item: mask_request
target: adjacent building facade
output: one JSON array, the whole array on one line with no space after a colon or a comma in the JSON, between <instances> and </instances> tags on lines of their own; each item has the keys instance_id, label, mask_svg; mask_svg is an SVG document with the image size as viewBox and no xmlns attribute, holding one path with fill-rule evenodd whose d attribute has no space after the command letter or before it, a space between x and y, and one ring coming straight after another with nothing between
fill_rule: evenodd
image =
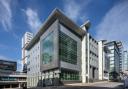
<instances>
[{"instance_id":1,"label":"adjacent building facade","mask_svg":"<svg viewBox=\"0 0 128 89\"><path fill-rule=\"evenodd\" d=\"M108 42L105 44L110 52L109 52L108 56L110 60L110 64L109 75L109 80L115 80L119 79L120 69L120 62L119 64L120 60L120 52L116 41L110 41L112 42Z\"/></svg>"},{"instance_id":2,"label":"adjacent building facade","mask_svg":"<svg viewBox=\"0 0 128 89\"><path fill-rule=\"evenodd\" d=\"M28 56L27 63L27 86L30 87L42 86L55 85L71 82L84 82L82 83L88 82L92 82L98 80L98 43L95 39L91 37L87 31L87 29L89 25L89 23L84 24L82 27L79 27L60 11L57 9L55 9L45 22L41 29L39 31L25 48L27 51Z\"/></svg>"},{"instance_id":3,"label":"adjacent building facade","mask_svg":"<svg viewBox=\"0 0 128 89\"><path fill-rule=\"evenodd\" d=\"M27 50L25 50L25 48L27 45L31 40L33 38L33 34L29 32L26 32L22 38L22 57L23 71L26 72L27 72L27 67L26 69L27 65Z\"/></svg>"},{"instance_id":4,"label":"adjacent building facade","mask_svg":"<svg viewBox=\"0 0 128 89\"><path fill-rule=\"evenodd\" d=\"M121 73L123 70L123 45L121 41L117 41L117 45L119 49L119 56L120 58L119 63L119 67Z\"/></svg>"},{"instance_id":5,"label":"adjacent building facade","mask_svg":"<svg viewBox=\"0 0 128 89\"><path fill-rule=\"evenodd\" d=\"M0 59L0 71L3 72L1 71L6 72L6 71L9 72L9 71L13 72L17 70L17 63L13 61L9 61Z\"/></svg>"},{"instance_id":6,"label":"adjacent building facade","mask_svg":"<svg viewBox=\"0 0 128 89\"><path fill-rule=\"evenodd\" d=\"M123 54L124 58L123 56L123 72L128 71L128 51L124 51Z\"/></svg>"},{"instance_id":7,"label":"adjacent building facade","mask_svg":"<svg viewBox=\"0 0 128 89\"><path fill-rule=\"evenodd\" d=\"M20 88L23 86L21 85L26 85L26 74L20 73L21 72L16 72L17 67L17 63L13 61L11 61L0 59L0 88Z\"/></svg>"},{"instance_id":8,"label":"adjacent building facade","mask_svg":"<svg viewBox=\"0 0 128 89\"><path fill-rule=\"evenodd\" d=\"M39 41L29 50L28 50L27 65L27 87L32 87L41 86L42 84L42 77L43 79L42 74L40 69L41 67L41 57L40 50L41 52L40 45L40 41Z\"/></svg>"},{"instance_id":9,"label":"adjacent building facade","mask_svg":"<svg viewBox=\"0 0 128 89\"><path fill-rule=\"evenodd\" d=\"M102 40L98 42L98 49L99 49L98 53L99 57L99 62L98 60L99 64L99 80L108 80L109 76L109 59L108 55L109 51L106 45L105 46L106 41L104 40Z\"/></svg>"},{"instance_id":10,"label":"adjacent building facade","mask_svg":"<svg viewBox=\"0 0 128 89\"><path fill-rule=\"evenodd\" d=\"M99 63L98 58L98 42L88 33L87 32L86 39L87 39L86 42L86 49L85 47L86 51L86 59L85 57L86 63L84 64L88 64L86 66L86 82L94 82L98 80L99 66L97 65L99 65L98 61Z\"/></svg>"}]
</instances>

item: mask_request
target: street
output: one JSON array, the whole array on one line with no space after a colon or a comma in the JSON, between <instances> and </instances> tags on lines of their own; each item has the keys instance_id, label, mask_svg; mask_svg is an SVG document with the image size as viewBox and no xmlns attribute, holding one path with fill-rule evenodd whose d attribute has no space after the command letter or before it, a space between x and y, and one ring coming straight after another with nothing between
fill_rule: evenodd
<instances>
[{"instance_id":1,"label":"street","mask_svg":"<svg viewBox=\"0 0 128 89\"><path fill-rule=\"evenodd\" d=\"M49 87L41 88L29 88L32 89L123 89L123 83L117 82L96 82L98 83L85 84L81 84L77 85L79 84L75 85L72 85L60 86Z\"/></svg>"},{"instance_id":2,"label":"street","mask_svg":"<svg viewBox=\"0 0 128 89\"><path fill-rule=\"evenodd\" d=\"M61 89L123 89L123 83L115 82L98 82L100 83L96 83L87 85L83 86L85 85L81 86L71 86L63 88ZM59 87L59 89L60 89L60 88Z\"/></svg>"}]
</instances>

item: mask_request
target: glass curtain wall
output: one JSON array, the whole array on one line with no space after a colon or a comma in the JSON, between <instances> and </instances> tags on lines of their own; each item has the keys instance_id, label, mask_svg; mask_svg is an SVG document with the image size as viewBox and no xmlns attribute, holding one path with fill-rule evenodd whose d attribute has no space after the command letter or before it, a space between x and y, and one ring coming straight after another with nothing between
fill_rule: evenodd
<instances>
[{"instance_id":1,"label":"glass curtain wall","mask_svg":"<svg viewBox=\"0 0 128 89\"><path fill-rule=\"evenodd\" d=\"M79 72L75 71L73 71L61 69L61 71L62 71L60 76L61 78L61 80L79 80Z\"/></svg>"},{"instance_id":2,"label":"glass curtain wall","mask_svg":"<svg viewBox=\"0 0 128 89\"><path fill-rule=\"evenodd\" d=\"M53 38L53 32L51 33L47 36L46 37L46 38L42 40L42 62L43 64L47 64L51 62L53 58L54 45Z\"/></svg>"},{"instance_id":3,"label":"glass curtain wall","mask_svg":"<svg viewBox=\"0 0 128 89\"><path fill-rule=\"evenodd\" d=\"M73 39L64 33L60 31L59 34L59 59L62 61L72 64L77 65L77 42ZM60 76L61 80L79 80L79 72L77 71L73 71L65 69L61 69L61 73Z\"/></svg>"},{"instance_id":4,"label":"glass curtain wall","mask_svg":"<svg viewBox=\"0 0 128 89\"><path fill-rule=\"evenodd\" d=\"M60 31L59 34L59 56L61 61L67 62L73 64L77 64L77 42L70 37L65 34L64 33Z\"/></svg>"}]
</instances>

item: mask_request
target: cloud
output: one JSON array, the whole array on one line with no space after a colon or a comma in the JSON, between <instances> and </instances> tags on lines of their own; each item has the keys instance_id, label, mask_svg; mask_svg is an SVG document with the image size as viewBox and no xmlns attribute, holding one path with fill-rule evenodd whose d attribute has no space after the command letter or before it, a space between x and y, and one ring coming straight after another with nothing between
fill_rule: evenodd
<instances>
[{"instance_id":1,"label":"cloud","mask_svg":"<svg viewBox=\"0 0 128 89\"><path fill-rule=\"evenodd\" d=\"M75 2L75 0L64 0L64 8L63 9L66 15L76 22L80 20L82 22L84 22L87 16L86 15L83 11L84 9L85 11L85 9L91 0L86 0L86 2L82 2L78 1L80 2Z\"/></svg>"},{"instance_id":2,"label":"cloud","mask_svg":"<svg viewBox=\"0 0 128 89\"><path fill-rule=\"evenodd\" d=\"M17 59L12 59L2 55L0 55L0 59L2 60L15 61L17 62L17 71L18 71L22 72L23 66L22 65L22 61L19 59L15 60Z\"/></svg>"},{"instance_id":3,"label":"cloud","mask_svg":"<svg viewBox=\"0 0 128 89\"><path fill-rule=\"evenodd\" d=\"M5 31L9 31L10 30L12 26L11 22L12 18L11 4L11 0L0 0L0 22L4 28Z\"/></svg>"},{"instance_id":4,"label":"cloud","mask_svg":"<svg viewBox=\"0 0 128 89\"><path fill-rule=\"evenodd\" d=\"M17 1L7 0L0 0L0 23L3 27L3 31L4 30L7 32L11 32L14 38L19 39L19 35L18 37L16 33L15 35L15 33L12 29L12 27L13 23L12 25L13 21L12 23L13 15L12 10L13 10L15 9L11 7L14 5L15 6L17 5L13 3Z\"/></svg>"},{"instance_id":5,"label":"cloud","mask_svg":"<svg viewBox=\"0 0 128 89\"><path fill-rule=\"evenodd\" d=\"M27 22L30 28L30 29L33 33L37 32L37 31L39 28L41 24L41 22L39 18L38 13L34 10L30 8L25 9L27 10L23 10L25 13L27 17Z\"/></svg>"},{"instance_id":6,"label":"cloud","mask_svg":"<svg viewBox=\"0 0 128 89\"><path fill-rule=\"evenodd\" d=\"M102 20L96 28L97 30L96 36L94 36L98 39L114 40L118 40L123 41L125 47L128 47L127 44L128 46L128 39L127 41L128 33L128 17L127 19L128 13L128 1L126 0L121 0L121 2L114 5L106 14L103 18Z\"/></svg>"}]
</instances>

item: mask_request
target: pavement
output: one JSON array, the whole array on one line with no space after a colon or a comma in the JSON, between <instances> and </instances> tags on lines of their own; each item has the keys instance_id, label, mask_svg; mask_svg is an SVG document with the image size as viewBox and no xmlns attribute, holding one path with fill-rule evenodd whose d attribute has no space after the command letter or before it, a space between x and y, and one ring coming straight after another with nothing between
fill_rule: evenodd
<instances>
[{"instance_id":1,"label":"pavement","mask_svg":"<svg viewBox=\"0 0 128 89\"><path fill-rule=\"evenodd\" d=\"M123 89L123 83L117 82L105 82L103 83L96 83L91 86L95 87L99 87L96 89ZM92 89L93 89L93 88L92 87Z\"/></svg>"},{"instance_id":2,"label":"pavement","mask_svg":"<svg viewBox=\"0 0 128 89\"><path fill-rule=\"evenodd\" d=\"M106 82L98 82L94 83L84 84L80 83L74 84L70 85L72 84L68 85L70 84L63 86L58 86L50 87L36 88L29 88L32 89L123 89L123 83L117 82L108 82L104 81Z\"/></svg>"},{"instance_id":3,"label":"pavement","mask_svg":"<svg viewBox=\"0 0 128 89\"><path fill-rule=\"evenodd\" d=\"M87 83L75 83L69 84L65 84L65 86L90 86L100 84L104 84L109 82L107 81L101 81L99 82Z\"/></svg>"},{"instance_id":4,"label":"pavement","mask_svg":"<svg viewBox=\"0 0 128 89\"><path fill-rule=\"evenodd\" d=\"M69 89L123 89L123 83L118 82L114 82L102 81L102 82L88 83L89 84L85 83L87 84L81 84L83 83L79 84L67 85L68 86L69 86ZM68 87L64 86L67 88L65 89L68 89ZM63 87L63 89L64 89L64 88Z\"/></svg>"}]
</instances>

